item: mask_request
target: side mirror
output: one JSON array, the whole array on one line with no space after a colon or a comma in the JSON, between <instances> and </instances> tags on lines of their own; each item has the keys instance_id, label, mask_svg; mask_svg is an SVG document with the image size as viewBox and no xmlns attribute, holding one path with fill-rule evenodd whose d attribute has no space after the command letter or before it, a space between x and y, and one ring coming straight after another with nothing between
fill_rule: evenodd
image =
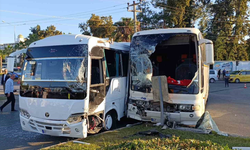
<instances>
[{"instance_id":1,"label":"side mirror","mask_svg":"<svg viewBox=\"0 0 250 150\"><path fill-rule=\"evenodd\" d=\"M205 44L206 61L207 66L208 65L210 65L214 64L214 51L213 42L210 40L206 39L202 39L199 41L199 45Z\"/></svg>"}]
</instances>

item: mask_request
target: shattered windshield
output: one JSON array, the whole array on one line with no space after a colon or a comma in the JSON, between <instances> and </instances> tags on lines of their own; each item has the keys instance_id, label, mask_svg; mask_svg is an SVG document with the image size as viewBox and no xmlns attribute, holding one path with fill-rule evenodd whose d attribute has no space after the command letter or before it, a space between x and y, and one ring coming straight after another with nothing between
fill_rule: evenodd
<instances>
[{"instance_id":1,"label":"shattered windshield","mask_svg":"<svg viewBox=\"0 0 250 150\"><path fill-rule=\"evenodd\" d=\"M152 93L152 76L166 76L168 84L169 89L169 93L190 94L198 93L198 76L197 61L195 43L195 39L193 35L189 34L184 34L162 34L142 35L133 37L131 45L130 53L131 63L131 90L140 92L145 93Z\"/></svg>"},{"instance_id":2,"label":"shattered windshield","mask_svg":"<svg viewBox=\"0 0 250 150\"><path fill-rule=\"evenodd\" d=\"M37 48L29 49L27 54L29 58L25 62L23 67L21 87L20 91L20 95L26 97L44 98L67 99L83 99L86 97L87 85L87 49L87 45L74 45L70 46L63 46L41 47Z\"/></svg>"}]
</instances>

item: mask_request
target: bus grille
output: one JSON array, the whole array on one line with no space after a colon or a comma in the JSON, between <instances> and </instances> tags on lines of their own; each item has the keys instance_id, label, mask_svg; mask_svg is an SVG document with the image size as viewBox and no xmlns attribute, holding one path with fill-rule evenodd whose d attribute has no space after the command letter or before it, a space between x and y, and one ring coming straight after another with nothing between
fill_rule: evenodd
<instances>
[{"instance_id":1,"label":"bus grille","mask_svg":"<svg viewBox=\"0 0 250 150\"><path fill-rule=\"evenodd\" d=\"M34 130L36 131L38 130L37 128L48 130L55 131L60 131L64 134L70 134L70 128L65 124L61 124L49 123L37 121L31 119L29 122L30 127Z\"/></svg>"}]
</instances>

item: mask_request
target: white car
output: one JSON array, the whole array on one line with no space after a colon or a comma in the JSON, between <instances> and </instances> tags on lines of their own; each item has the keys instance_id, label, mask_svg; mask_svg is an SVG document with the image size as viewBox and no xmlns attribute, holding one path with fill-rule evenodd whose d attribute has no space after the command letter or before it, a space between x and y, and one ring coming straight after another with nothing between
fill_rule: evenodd
<instances>
[{"instance_id":1,"label":"white car","mask_svg":"<svg viewBox=\"0 0 250 150\"><path fill-rule=\"evenodd\" d=\"M218 80L218 75L216 70L214 70L210 69L209 76L209 82L212 83L213 83Z\"/></svg>"}]
</instances>

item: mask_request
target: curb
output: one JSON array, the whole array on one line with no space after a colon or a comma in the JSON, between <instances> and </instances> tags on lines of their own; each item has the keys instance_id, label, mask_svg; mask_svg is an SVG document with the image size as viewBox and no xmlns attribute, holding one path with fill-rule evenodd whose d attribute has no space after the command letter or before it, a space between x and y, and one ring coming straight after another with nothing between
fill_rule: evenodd
<instances>
[{"instance_id":1,"label":"curb","mask_svg":"<svg viewBox=\"0 0 250 150\"><path fill-rule=\"evenodd\" d=\"M114 130L107 131L92 135L90 136L98 136L103 134L112 132L121 130L127 128L142 124L144 122L137 122L139 123L129 124L128 124L124 127L119 128ZM68 142L80 141L81 139L85 139L83 138L77 138L79 139L72 140L65 142L53 145L48 147L42 148L40 149L42 150L46 150L52 148L56 146L59 146L67 143Z\"/></svg>"}]
</instances>

